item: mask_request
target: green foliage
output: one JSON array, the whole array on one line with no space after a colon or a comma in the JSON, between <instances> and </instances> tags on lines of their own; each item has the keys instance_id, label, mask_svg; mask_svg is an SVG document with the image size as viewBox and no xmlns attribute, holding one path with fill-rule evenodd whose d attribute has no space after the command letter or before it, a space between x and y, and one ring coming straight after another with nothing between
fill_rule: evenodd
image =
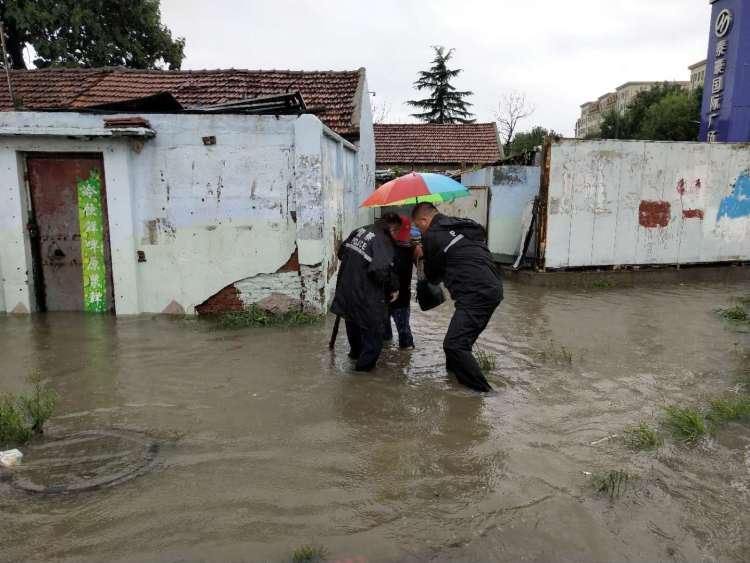
<instances>
[{"instance_id":1,"label":"green foliage","mask_svg":"<svg viewBox=\"0 0 750 563\"><path fill-rule=\"evenodd\" d=\"M495 369L496 363L496 356L487 352L483 350L476 350L473 354L481 370L486 374L490 372Z\"/></svg>"},{"instance_id":2,"label":"green foliage","mask_svg":"<svg viewBox=\"0 0 750 563\"><path fill-rule=\"evenodd\" d=\"M646 423L642 422L638 424L628 427L624 431L624 441L632 450L646 450L655 449L661 446L663 441L656 431L650 428Z\"/></svg>"},{"instance_id":3,"label":"green foliage","mask_svg":"<svg viewBox=\"0 0 750 563\"><path fill-rule=\"evenodd\" d=\"M595 279L591 284L591 287L597 289L609 289L615 287L615 283L611 280L606 278Z\"/></svg>"},{"instance_id":4,"label":"green foliage","mask_svg":"<svg viewBox=\"0 0 750 563\"><path fill-rule=\"evenodd\" d=\"M554 130L549 130L540 126L535 126L529 131L516 133L510 144L510 151L508 156L513 156L531 153L544 144L544 141L547 136L560 137Z\"/></svg>"},{"instance_id":5,"label":"green foliage","mask_svg":"<svg viewBox=\"0 0 750 563\"><path fill-rule=\"evenodd\" d=\"M6 27L6 41L13 68L25 68L23 54L26 43L33 45L37 55L33 65L39 67L83 67L124 66L130 68L162 68L179 69L184 55L185 40L181 38L173 39L170 30L162 24L158 0L4 0L0 5L0 15Z\"/></svg>"},{"instance_id":6,"label":"green foliage","mask_svg":"<svg viewBox=\"0 0 750 563\"><path fill-rule=\"evenodd\" d=\"M656 85L649 90L638 93L623 114L613 110L604 114L598 138L609 139L626 139L692 141L697 139L701 115L701 93L697 91L690 91L677 84L664 83Z\"/></svg>"},{"instance_id":7,"label":"green foliage","mask_svg":"<svg viewBox=\"0 0 750 563\"><path fill-rule=\"evenodd\" d=\"M474 93L470 91L458 91L450 82L461 73L463 69L449 69L447 63L453 57L454 49L446 49L440 46L433 46L435 57L429 70L419 72L419 78L414 84L416 91L427 90L431 93L429 97L419 100L410 100L405 103L422 111L411 115L427 123L445 124L456 123L473 123L472 115L467 108L473 105L464 99Z\"/></svg>"},{"instance_id":8,"label":"green foliage","mask_svg":"<svg viewBox=\"0 0 750 563\"><path fill-rule=\"evenodd\" d=\"M29 381L32 385L32 392L28 395L23 394L19 396L6 394L0 396L0 450L25 444L31 437L35 433L41 434L47 420L52 416L57 400L56 394L44 385L40 372L34 371L29 377Z\"/></svg>"},{"instance_id":9,"label":"green foliage","mask_svg":"<svg viewBox=\"0 0 750 563\"><path fill-rule=\"evenodd\" d=\"M744 396L739 396L726 399L718 399L711 401L711 409L707 416L710 421L716 424L729 421L742 420L750 418L750 397Z\"/></svg>"},{"instance_id":10,"label":"green foliage","mask_svg":"<svg viewBox=\"0 0 750 563\"><path fill-rule=\"evenodd\" d=\"M323 546L317 545L304 545L297 548L293 551L292 558L292 563L321 563L327 560L328 554L327 550Z\"/></svg>"},{"instance_id":11,"label":"green foliage","mask_svg":"<svg viewBox=\"0 0 750 563\"><path fill-rule=\"evenodd\" d=\"M22 406L18 398L9 394L0 395L0 449L4 450L25 444L31 437L33 433L30 427L27 423L27 419Z\"/></svg>"},{"instance_id":12,"label":"green foliage","mask_svg":"<svg viewBox=\"0 0 750 563\"><path fill-rule=\"evenodd\" d=\"M723 318L727 320L738 322L746 322L750 320L750 317L746 308L742 305L738 305L730 308L718 309L718 314Z\"/></svg>"},{"instance_id":13,"label":"green foliage","mask_svg":"<svg viewBox=\"0 0 750 563\"><path fill-rule=\"evenodd\" d=\"M241 311L236 311L219 314L215 318L220 328L233 329L252 327L287 326L296 326L313 324L319 322L324 318L323 316L306 313L299 309L290 311L283 314L275 314L259 308L255 306L251 306Z\"/></svg>"},{"instance_id":14,"label":"green foliage","mask_svg":"<svg viewBox=\"0 0 750 563\"><path fill-rule=\"evenodd\" d=\"M30 419L32 431L36 433L43 433L43 427L46 422L52 415L57 401L57 397L55 392L45 387L42 381L41 373L38 371L34 371L29 378L33 387L30 395L21 395L20 401L28 418Z\"/></svg>"},{"instance_id":15,"label":"green foliage","mask_svg":"<svg viewBox=\"0 0 750 563\"><path fill-rule=\"evenodd\" d=\"M702 415L697 411L693 409L680 407L676 405L671 405L665 408L665 413L664 424L671 432L674 437L687 444L695 444L707 431L706 425Z\"/></svg>"},{"instance_id":16,"label":"green foliage","mask_svg":"<svg viewBox=\"0 0 750 563\"><path fill-rule=\"evenodd\" d=\"M594 474L592 477L592 483L596 492L607 495L613 500L620 497L629 483L634 480L638 479L637 475L629 473L621 468L603 473Z\"/></svg>"}]
</instances>

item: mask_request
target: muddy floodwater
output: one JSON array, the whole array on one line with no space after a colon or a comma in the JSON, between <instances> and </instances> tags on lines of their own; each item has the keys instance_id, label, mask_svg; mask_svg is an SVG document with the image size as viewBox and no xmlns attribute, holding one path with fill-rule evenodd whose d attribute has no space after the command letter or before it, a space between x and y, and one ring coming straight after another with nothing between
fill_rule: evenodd
<instances>
[{"instance_id":1,"label":"muddy floodwater","mask_svg":"<svg viewBox=\"0 0 750 563\"><path fill-rule=\"evenodd\" d=\"M312 543L326 546L329 561L750 561L750 424L728 424L693 448L669 440L656 452L631 452L618 437L629 423L658 420L665 404L700 406L736 387L737 375L747 368L750 334L716 316L715 310L750 292L748 282L678 282L640 287L553 289L507 281L505 299L478 344L498 359L489 380L499 391L486 397L464 390L444 373L441 342L451 313L450 303L430 313L413 312L417 350L404 352L388 344L375 373L353 374L342 329L335 354L326 349L333 319L318 326L217 331L209 323L150 316L118 319L68 314L0 318L0 391L20 391L30 369L40 369L61 398L46 439L68 439L68 446L45 458L37 444L25 460L33 470L36 454L60 480L69 456L73 481L80 483L98 459L96 448L81 446L94 430L108 431L101 460L120 471L138 458L149 440L159 445L152 464L137 477L89 491L43 496L0 482L0 561L28 562L202 562L289 561L294 547ZM593 490L591 473L622 469L638 476L614 500Z\"/></svg>"}]
</instances>

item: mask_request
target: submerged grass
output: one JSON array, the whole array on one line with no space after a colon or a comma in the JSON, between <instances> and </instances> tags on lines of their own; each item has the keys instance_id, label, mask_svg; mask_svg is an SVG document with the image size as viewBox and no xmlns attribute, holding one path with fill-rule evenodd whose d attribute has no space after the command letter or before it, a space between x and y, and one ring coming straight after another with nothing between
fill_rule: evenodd
<instances>
[{"instance_id":1,"label":"submerged grass","mask_svg":"<svg viewBox=\"0 0 750 563\"><path fill-rule=\"evenodd\" d=\"M34 371L28 378L32 386L32 393L19 395L7 394L0 395L0 449L6 449L20 446L28 442L35 433L42 434L45 422L52 416L57 400L56 394L44 385L40 372Z\"/></svg>"},{"instance_id":2,"label":"submerged grass","mask_svg":"<svg viewBox=\"0 0 750 563\"><path fill-rule=\"evenodd\" d=\"M665 410L664 424L670 431L674 438L691 445L696 443L706 434L707 430L705 422L702 414L696 410L676 405L665 406Z\"/></svg>"},{"instance_id":3,"label":"submerged grass","mask_svg":"<svg viewBox=\"0 0 750 563\"><path fill-rule=\"evenodd\" d=\"M490 372L495 369L496 363L496 356L487 352L483 350L479 349L474 352L474 356L481 369L485 374Z\"/></svg>"},{"instance_id":4,"label":"submerged grass","mask_svg":"<svg viewBox=\"0 0 750 563\"><path fill-rule=\"evenodd\" d=\"M615 287L615 283L612 280L604 278L594 280L591 284L591 287L595 289L607 289Z\"/></svg>"},{"instance_id":5,"label":"submerged grass","mask_svg":"<svg viewBox=\"0 0 750 563\"><path fill-rule=\"evenodd\" d=\"M327 550L323 546L317 545L303 545L295 549L292 554L292 563L321 563L327 560L328 554Z\"/></svg>"},{"instance_id":6,"label":"submerged grass","mask_svg":"<svg viewBox=\"0 0 750 563\"><path fill-rule=\"evenodd\" d=\"M228 329L235 329L251 327L261 327L280 326L285 327L315 324L323 320L324 316L308 313L298 309L281 314L275 314L254 306L251 306L240 311L235 311L223 313L215 316L214 318L219 328Z\"/></svg>"},{"instance_id":7,"label":"submerged grass","mask_svg":"<svg viewBox=\"0 0 750 563\"><path fill-rule=\"evenodd\" d=\"M573 353L562 344L556 344L553 342L549 342L546 348L542 352L542 356L546 361L566 365L571 365L573 362Z\"/></svg>"},{"instance_id":8,"label":"submerged grass","mask_svg":"<svg viewBox=\"0 0 750 563\"><path fill-rule=\"evenodd\" d=\"M664 443L658 433L644 422L641 422L635 425L625 428L624 433L624 440L627 446L634 450L649 450L658 448Z\"/></svg>"},{"instance_id":9,"label":"submerged grass","mask_svg":"<svg viewBox=\"0 0 750 563\"><path fill-rule=\"evenodd\" d=\"M717 399L710 402L711 408L707 416L710 421L715 424L732 421L750 419L750 397L746 396L737 396L726 399Z\"/></svg>"},{"instance_id":10,"label":"submerged grass","mask_svg":"<svg viewBox=\"0 0 750 563\"><path fill-rule=\"evenodd\" d=\"M637 475L628 472L622 469L618 469L592 475L592 483L596 492L607 495L613 500L620 497L629 483L637 479Z\"/></svg>"},{"instance_id":11,"label":"submerged grass","mask_svg":"<svg viewBox=\"0 0 750 563\"><path fill-rule=\"evenodd\" d=\"M741 304L733 307L718 309L717 312L720 316L726 320L737 322L746 322L750 321L750 315L745 307Z\"/></svg>"}]
</instances>

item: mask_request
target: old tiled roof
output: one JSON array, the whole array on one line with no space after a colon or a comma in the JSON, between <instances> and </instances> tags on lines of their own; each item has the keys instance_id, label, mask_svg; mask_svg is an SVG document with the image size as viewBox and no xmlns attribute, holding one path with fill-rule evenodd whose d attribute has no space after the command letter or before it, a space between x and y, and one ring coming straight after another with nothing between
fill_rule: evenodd
<instances>
[{"instance_id":1,"label":"old tiled roof","mask_svg":"<svg viewBox=\"0 0 750 563\"><path fill-rule=\"evenodd\" d=\"M214 104L243 99L299 91L302 95L309 112L316 114L330 128L343 135L357 134L359 129L359 102L364 81L364 68L355 71L217 70L183 71L134 70L121 68L104 68L100 69L58 69L16 70L11 73L15 97L22 110L71 110L88 108L168 92L185 108ZM11 112L14 108L3 78L0 84L0 110Z\"/></svg>"},{"instance_id":2,"label":"old tiled roof","mask_svg":"<svg viewBox=\"0 0 750 563\"><path fill-rule=\"evenodd\" d=\"M495 123L478 123L476 124L375 124L376 162L377 166L392 164L489 164L502 158L496 127Z\"/></svg>"}]
</instances>

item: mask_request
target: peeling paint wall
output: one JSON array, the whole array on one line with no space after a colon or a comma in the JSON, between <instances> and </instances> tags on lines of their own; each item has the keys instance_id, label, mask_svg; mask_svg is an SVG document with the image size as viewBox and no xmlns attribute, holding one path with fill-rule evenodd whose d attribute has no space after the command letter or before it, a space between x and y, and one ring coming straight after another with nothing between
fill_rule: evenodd
<instances>
[{"instance_id":1,"label":"peeling paint wall","mask_svg":"<svg viewBox=\"0 0 750 563\"><path fill-rule=\"evenodd\" d=\"M117 314L180 311L195 313L195 308L231 286L243 304L253 303L276 291L302 300L308 310L323 312L329 301L335 241L344 227L346 212L361 193L368 193L358 151L346 145L314 116L170 115L145 115L157 137L144 142L101 136L102 117L88 114L9 112L0 117L0 174L4 205L0 207L0 311L21 306L33 310L33 285L25 215L26 203L23 182L23 152L101 152L104 157ZM201 137L216 136L216 145L204 145Z\"/></svg>"},{"instance_id":2,"label":"peeling paint wall","mask_svg":"<svg viewBox=\"0 0 750 563\"><path fill-rule=\"evenodd\" d=\"M502 258L517 256L522 236L522 219L526 209L533 201L539 191L540 181L540 168L531 166L496 166L462 174L461 183L466 187L483 186L490 186L490 202L488 228L488 244L491 252Z\"/></svg>"},{"instance_id":3,"label":"peeling paint wall","mask_svg":"<svg viewBox=\"0 0 750 563\"><path fill-rule=\"evenodd\" d=\"M563 140L552 145L545 261L546 268L656 264L680 264L750 260L750 145L626 141L597 141Z\"/></svg>"}]
</instances>

